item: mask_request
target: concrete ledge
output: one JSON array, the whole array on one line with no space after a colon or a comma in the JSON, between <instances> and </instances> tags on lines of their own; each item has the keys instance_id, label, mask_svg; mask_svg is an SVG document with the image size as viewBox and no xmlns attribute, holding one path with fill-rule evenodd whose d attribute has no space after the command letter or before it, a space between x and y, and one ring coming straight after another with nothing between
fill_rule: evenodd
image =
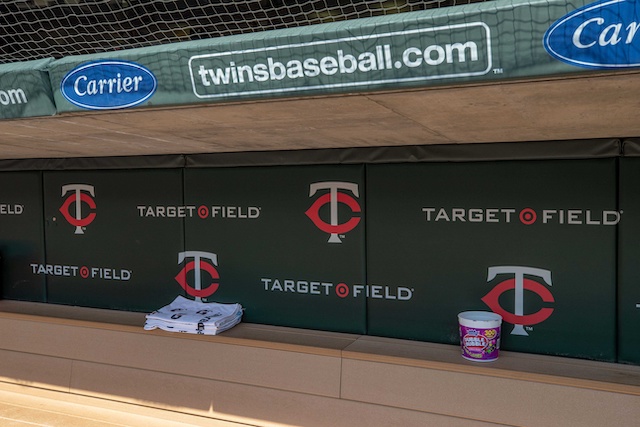
<instances>
[{"instance_id":1,"label":"concrete ledge","mask_svg":"<svg viewBox=\"0 0 640 427\"><path fill-rule=\"evenodd\" d=\"M460 352L457 346L366 336L362 336L341 353L344 359L383 363L419 368L455 372L504 378L612 392L640 396L640 367L636 366L589 361L585 360L502 351L498 360L490 363L469 362L460 357Z\"/></svg>"},{"instance_id":2,"label":"concrete ledge","mask_svg":"<svg viewBox=\"0 0 640 427\"><path fill-rule=\"evenodd\" d=\"M536 426L634 425L640 418L640 367L535 355L503 352L496 362L481 364L461 359L457 346L249 324L241 324L219 336L201 336L142 330L145 314L0 300L0 381L105 402L118 402L250 425L361 426L384 425L428 425L477 426L498 424Z\"/></svg>"}]
</instances>

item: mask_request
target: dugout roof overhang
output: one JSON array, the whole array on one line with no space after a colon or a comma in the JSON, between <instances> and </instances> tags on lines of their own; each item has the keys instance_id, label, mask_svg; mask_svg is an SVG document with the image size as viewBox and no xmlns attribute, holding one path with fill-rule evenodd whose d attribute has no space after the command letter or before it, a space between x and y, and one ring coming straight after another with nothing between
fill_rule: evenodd
<instances>
[{"instance_id":1,"label":"dugout roof overhang","mask_svg":"<svg viewBox=\"0 0 640 427\"><path fill-rule=\"evenodd\" d=\"M640 82L639 71L612 74L436 88L218 104L99 112L80 112L54 116L0 121L0 159L124 156L286 150L432 144L486 143L620 137L640 135L640 121L638 117Z\"/></svg>"},{"instance_id":2,"label":"dugout roof overhang","mask_svg":"<svg viewBox=\"0 0 640 427\"><path fill-rule=\"evenodd\" d=\"M571 29L550 34L577 7L562 0L500 0L485 3L357 20L114 52L0 66L0 104L8 100L6 87L32 87L28 104L0 108L0 159L135 156L178 154L252 152L357 147L545 141L630 137L640 135L640 122L637 118L640 69L632 67L638 53L631 44L617 43L616 58L625 57L631 62L607 67L584 67L585 59L572 63L562 50L571 42ZM158 80L151 93L138 104L126 104L127 108L92 110L83 105L89 102L87 82L109 73L126 75L132 64ZM231 66L231 80L237 79L233 65L240 64L254 70L257 80L223 85L211 84L213 75ZM291 64L306 64L307 60L315 61L315 68L291 69L291 75L257 81L259 66L276 76ZM600 26L579 24L581 41L601 40ZM318 63L328 56L335 62L320 73ZM628 16L630 11L613 11L615 16ZM598 59L609 51L597 51ZM360 60L357 66L348 57Z\"/></svg>"}]
</instances>

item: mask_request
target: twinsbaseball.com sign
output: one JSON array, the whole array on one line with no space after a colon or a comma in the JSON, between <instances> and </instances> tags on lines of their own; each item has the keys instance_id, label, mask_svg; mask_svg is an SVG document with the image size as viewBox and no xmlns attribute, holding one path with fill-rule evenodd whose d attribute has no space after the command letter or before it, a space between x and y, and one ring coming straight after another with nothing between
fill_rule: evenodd
<instances>
[{"instance_id":1,"label":"twinsbaseball.com sign","mask_svg":"<svg viewBox=\"0 0 640 427\"><path fill-rule=\"evenodd\" d=\"M189 68L194 96L201 98L215 98L252 95L279 94L317 90L345 88L375 88L379 85L485 75L492 69L490 28L482 21L461 24L379 33L317 41L286 44L228 51L192 56L189 60Z\"/></svg>"}]
</instances>

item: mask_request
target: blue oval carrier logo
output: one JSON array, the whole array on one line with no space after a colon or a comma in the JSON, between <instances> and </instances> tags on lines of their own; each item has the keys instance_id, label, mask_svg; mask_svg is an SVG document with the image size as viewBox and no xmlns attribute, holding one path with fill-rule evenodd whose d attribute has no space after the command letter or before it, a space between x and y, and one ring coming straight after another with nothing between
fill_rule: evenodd
<instances>
[{"instance_id":1,"label":"blue oval carrier logo","mask_svg":"<svg viewBox=\"0 0 640 427\"><path fill-rule=\"evenodd\" d=\"M85 64L75 68L65 75L61 83L61 92L68 101L80 107L93 110L119 109L132 107L148 100L155 93L157 86L157 79L151 71L140 65L129 61L111 60L104 60Z\"/></svg>"},{"instance_id":2,"label":"blue oval carrier logo","mask_svg":"<svg viewBox=\"0 0 640 427\"><path fill-rule=\"evenodd\" d=\"M559 60L573 65L590 68L627 68L640 66L640 24L639 20L640 5L638 1L632 0L603 0L580 8L566 15L553 24L546 32L543 41L545 48L550 55Z\"/></svg>"}]
</instances>

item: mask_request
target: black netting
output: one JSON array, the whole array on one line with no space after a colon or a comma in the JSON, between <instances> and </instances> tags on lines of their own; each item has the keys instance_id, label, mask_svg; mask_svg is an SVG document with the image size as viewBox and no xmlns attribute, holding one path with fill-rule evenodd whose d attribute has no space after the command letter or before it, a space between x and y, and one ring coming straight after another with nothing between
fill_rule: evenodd
<instances>
[{"instance_id":1,"label":"black netting","mask_svg":"<svg viewBox=\"0 0 640 427\"><path fill-rule=\"evenodd\" d=\"M365 0L355 1L333 0L188 0L177 1L157 0L8 0L0 2L0 35L2 39L0 63L5 63L52 57L86 54L238 34L368 17L480 2L490 0L397 0L379 1Z\"/></svg>"}]
</instances>

